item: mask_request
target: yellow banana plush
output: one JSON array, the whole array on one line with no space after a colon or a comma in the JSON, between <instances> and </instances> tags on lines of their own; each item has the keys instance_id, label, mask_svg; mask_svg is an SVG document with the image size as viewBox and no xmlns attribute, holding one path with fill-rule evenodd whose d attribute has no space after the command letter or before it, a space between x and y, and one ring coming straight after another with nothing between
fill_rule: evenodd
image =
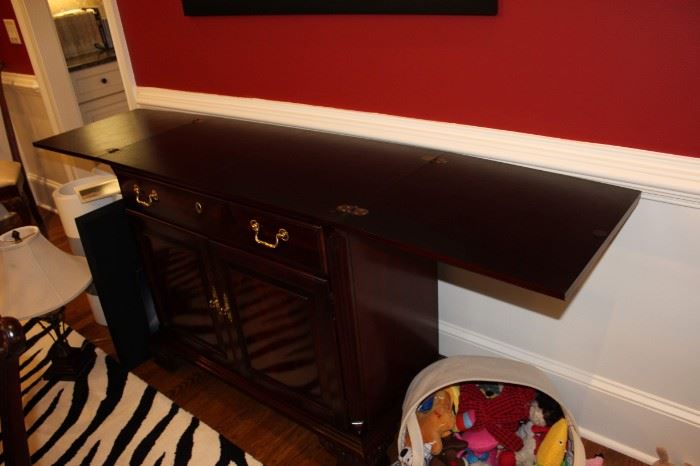
<instances>
[{"instance_id":1,"label":"yellow banana plush","mask_svg":"<svg viewBox=\"0 0 700 466\"><path fill-rule=\"evenodd\" d=\"M536 457L537 466L561 466L566 452L568 433L568 422L563 417L553 425L547 433L538 450Z\"/></svg>"}]
</instances>

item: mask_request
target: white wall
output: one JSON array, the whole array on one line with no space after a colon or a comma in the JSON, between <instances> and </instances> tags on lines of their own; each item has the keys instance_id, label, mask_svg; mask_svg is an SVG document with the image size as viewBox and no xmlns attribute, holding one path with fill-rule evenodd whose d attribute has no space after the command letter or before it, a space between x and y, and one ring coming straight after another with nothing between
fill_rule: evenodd
<instances>
[{"instance_id":1,"label":"white wall","mask_svg":"<svg viewBox=\"0 0 700 466\"><path fill-rule=\"evenodd\" d=\"M22 161L33 192L38 205L50 209L55 209L52 197L53 190L72 179L68 172L71 162L68 157L55 153L34 148L31 142L54 134L42 97L38 89L38 85L34 76L14 73L2 73L2 81Z\"/></svg>"},{"instance_id":2,"label":"white wall","mask_svg":"<svg viewBox=\"0 0 700 466\"><path fill-rule=\"evenodd\" d=\"M565 361L582 370L613 379L619 378L640 389L691 406L700 406L700 391L689 391L679 384L670 384L669 380L695 380L700 389L700 347L688 344L698 337L700 326L700 236L691 237L692 232L700 234L700 210L642 200L620 233L571 303L566 306L542 296L472 275L458 269L444 267L442 271L441 294L441 318L451 324L476 331L546 357ZM537 327L537 339L519 330L524 327ZM692 365L668 364L680 355ZM649 366L657 377L650 377ZM696 369L688 373L683 369Z\"/></svg>"},{"instance_id":3,"label":"white wall","mask_svg":"<svg viewBox=\"0 0 700 466\"><path fill-rule=\"evenodd\" d=\"M532 363L549 372L576 415L585 433L641 459L648 459L656 445L664 445L679 459L700 463L700 411L700 348L697 344L700 323L700 209L643 199L570 305L563 305L555 300L447 266L442 268L439 295L441 325L441 352L448 355L466 353L499 354Z\"/></svg>"}]
</instances>

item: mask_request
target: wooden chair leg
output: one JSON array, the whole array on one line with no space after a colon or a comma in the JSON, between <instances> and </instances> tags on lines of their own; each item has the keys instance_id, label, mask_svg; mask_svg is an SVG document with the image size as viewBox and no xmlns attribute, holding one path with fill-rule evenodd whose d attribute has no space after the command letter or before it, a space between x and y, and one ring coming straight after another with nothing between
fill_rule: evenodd
<instances>
[{"instance_id":1,"label":"wooden chair leg","mask_svg":"<svg viewBox=\"0 0 700 466\"><path fill-rule=\"evenodd\" d=\"M22 196L26 201L26 206L33 221L33 222L39 229L44 236L48 237L48 232L42 215L38 208L32 192L23 165L20 170L22 179L21 183L21 192Z\"/></svg>"},{"instance_id":2,"label":"wooden chair leg","mask_svg":"<svg viewBox=\"0 0 700 466\"><path fill-rule=\"evenodd\" d=\"M19 370L19 357L25 348L25 339L21 324L15 318L3 317L0 321L0 423L3 434L3 447L7 466L26 466L31 465L27 439L22 403Z\"/></svg>"}]
</instances>

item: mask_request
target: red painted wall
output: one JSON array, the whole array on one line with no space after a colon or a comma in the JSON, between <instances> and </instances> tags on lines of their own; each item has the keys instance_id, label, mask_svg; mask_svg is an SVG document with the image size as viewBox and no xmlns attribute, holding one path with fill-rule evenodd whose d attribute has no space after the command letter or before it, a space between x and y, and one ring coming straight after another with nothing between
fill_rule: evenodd
<instances>
[{"instance_id":1,"label":"red painted wall","mask_svg":"<svg viewBox=\"0 0 700 466\"><path fill-rule=\"evenodd\" d=\"M30 60L24 44L20 45L10 43L4 24L0 24L0 59L5 65L4 71L26 74L34 74ZM0 0L0 19L12 19L17 20L10 0Z\"/></svg>"},{"instance_id":2,"label":"red painted wall","mask_svg":"<svg viewBox=\"0 0 700 466\"><path fill-rule=\"evenodd\" d=\"M251 17L184 17L179 0L119 1L120 10L138 85L236 96L253 97L445 121L631 147L700 157L700 1L648 0L622 1L501 0L497 17L307 16Z\"/></svg>"}]
</instances>

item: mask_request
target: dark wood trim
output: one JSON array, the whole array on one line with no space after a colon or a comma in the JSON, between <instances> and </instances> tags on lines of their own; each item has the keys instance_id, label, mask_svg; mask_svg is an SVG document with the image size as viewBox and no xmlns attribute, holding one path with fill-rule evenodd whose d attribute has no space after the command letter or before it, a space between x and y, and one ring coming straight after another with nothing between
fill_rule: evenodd
<instances>
[{"instance_id":1,"label":"dark wood trim","mask_svg":"<svg viewBox=\"0 0 700 466\"><path fill-rule=\"evenodd\" d=\"M496 15L498 10L498 0L298 0L294 1L284 0L183 0L183 9L186 16L234 15L257 15L261 14L274 15L297 14L407 14L472 15Z\"/></svg>"},{"instance_id":2,"label":"dark wood trim","mask_svg":"<svg viewBox=\"0 0 700 466\"><path fill-rule=\"evenodd\" d=\"M8 317L0 317L0 422L3 434L3 444L7 466L27 466L31 464L30 459L22 405L22 399L19 374L19 357L24 350L26 342L21 324L16 319Z\"/></svg>"}]
</instances>

